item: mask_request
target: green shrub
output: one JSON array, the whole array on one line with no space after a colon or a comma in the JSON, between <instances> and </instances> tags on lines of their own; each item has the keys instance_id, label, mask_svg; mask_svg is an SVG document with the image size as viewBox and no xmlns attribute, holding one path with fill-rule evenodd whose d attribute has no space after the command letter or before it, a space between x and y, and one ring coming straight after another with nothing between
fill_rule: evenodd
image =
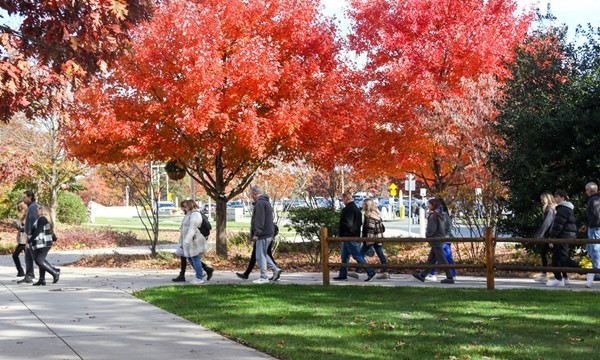
<instances>
[{"instance_id":1,"label":"green shrub","mask_svg":"<svg viewBox=\"0 0 600 360\"><path fill-rule=\"evenodd\" d=\"M319 239L321 228L325 226L328 230L328 236L336 236L338 232L340 212L334 209L326 208L299 207L291 209L288 214L290 222L286 227L290 230L294 230L301 238L302 242L300 243L301 249L309 258L312 262L317 263L321 261L321 244Z\"/></svg>"},{"instance_id":2,"label":"green shrub","mask_svg":"<svg viewBox=\"0 0 600 360\"><path fill-rule=\"evenodd\" d=\"M81 198L73 193L60 191L58 197L58 205L56 217L59 222L69 224L79 225L82 223L87 221L87 210Z\"/></svg>"}]
</instances>

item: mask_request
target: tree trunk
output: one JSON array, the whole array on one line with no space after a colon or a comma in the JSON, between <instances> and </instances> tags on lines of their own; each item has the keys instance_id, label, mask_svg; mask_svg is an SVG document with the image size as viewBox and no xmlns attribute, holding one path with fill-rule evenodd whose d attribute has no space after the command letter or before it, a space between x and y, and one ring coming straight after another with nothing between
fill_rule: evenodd
<instances>
[{"instance_id":1,"label":"tree trunk","mask_svg":"<svg viewBox=\"0 0 600 360\"><path fill-rule=\"evenodd\" d=\"M216 226L217 230L216 235L216 245L217 255L226 259L228 254L227 243L226 225L227 217L227 199L220 197L215 200L216 202Z\"/></svg>"}]
</instances>

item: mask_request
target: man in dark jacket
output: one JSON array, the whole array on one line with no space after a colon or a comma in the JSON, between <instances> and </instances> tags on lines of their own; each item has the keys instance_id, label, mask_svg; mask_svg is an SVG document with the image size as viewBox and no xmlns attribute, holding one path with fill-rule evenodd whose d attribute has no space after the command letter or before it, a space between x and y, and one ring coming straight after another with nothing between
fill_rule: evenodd
<instances>
[{"instance_id":1,"label":"man in dark jacket","mask_svg":"<svg viewBox=\"0 0 600 360\"><path fill-rule=\"evenodd\" d=\"M25 277L21 280L17 281L17 283L33 283L33 279L35 278L33 255L33 251L30 246L33 225L38 218L38 204L36 201L34 191L28 190L23 193L22 201L28 206L26 218L25 220L24 231L27 237L27 245L25 249L25 256L26 272Z\"/></svg>"},{"instance_id":2,"label":"man in dark jacket","mask_svg":"<svg viewBox=\"0 0 600 360\"><path fill-rule=\"evenodd\" d=\"M554 192L554 197L557 203L555 218L549 234L549 239L571 239L576 238L577 228L576 218L573 210L574 208L573 204L566 200L569 198L564 190L558 190ZM552 267L579 267L577 263L569 257L569 245L561 243L559 244L550 244L553 253L552 260ZM549 281L546 286L553 287L563 287L565 282L562 276L561 272L554 272L555 280Z\"/></svg>"},{"instance_id":3,"label":"man in dark jacket","mask_svg":"<svg viewBox=\"0 0 600 360\"><path fill-rule=\"evenodd\" d=\"M585 185L585 191L588 197L586 213L586 224L580 228L580 232L587 232L588 238L591 239L600 239L600 193L598 193L598 187L596 183L591 182ZM600 269L600 244L586 244L586 250L590 255L592 263L592 267L595 269ZM600 274L595 274L593 279L597 281L600 280Z\"/></svg>"},{"instance_id":4,"label":"man in dark jacket","mask_svg":"<svg viewBox=\"0 0 600 360\"><path fill-rule=\"evenodd\" d=\"M341 213L339 227L339 237L360 237L362 221L362 215L359 209L353 200L352 196L349 192L345 192L342 196L342 199L345 205ZM366 264L364 257L360 252L358 242L354 241L342 243L341 259L342 263L347 263L350 259L351 255L358 264ZM347 280L348 272L346 267L340 268L338 277L332 278L335 280ZM370 281L375 277L375 272L369 268L365 268L368 275L366 281Z\"/></svg>"}]
</instances>

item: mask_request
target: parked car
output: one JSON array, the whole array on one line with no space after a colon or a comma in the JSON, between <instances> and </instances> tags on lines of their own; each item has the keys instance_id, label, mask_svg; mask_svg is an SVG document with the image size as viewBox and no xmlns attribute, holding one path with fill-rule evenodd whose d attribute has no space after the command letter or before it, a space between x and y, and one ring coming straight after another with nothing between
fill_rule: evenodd
<instances>
[{"instance_id":1,"label":"parked car","mask_svg":"<svg viewBox=\"0 0 600 360\"><path fill-rule=\"evenodd\" d=\"M177 215L183 215L183 213L180 209L175 206L173 202L169 201L158 201L158 212L159 216L162 215L174 216Z\"/></svg>"}]
</instances>

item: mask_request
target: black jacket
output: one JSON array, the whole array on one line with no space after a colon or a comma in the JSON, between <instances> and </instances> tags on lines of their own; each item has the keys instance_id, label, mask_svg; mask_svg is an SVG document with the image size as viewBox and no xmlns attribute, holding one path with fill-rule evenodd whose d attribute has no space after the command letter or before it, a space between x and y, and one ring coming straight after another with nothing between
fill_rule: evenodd
<instances>
[{"instance_id":1,"label":"black jacket","mask_svg":"<svg viewBox=\"0 0 600 360\"><path fill-rule=\"evenodd\" d=\"M362 214L356 204L352 201L345 205L341 212L339 228L339 237L360 237L361 233L362 219Z\"/></svg>"},{"instance_id":2,"label":"black jacket","mask_svg":"<svg viewBox=\"0 0 600 360\"><path fill-rule=\"evenodd\" d=\"M556 209L556 213L552 227L549 234L549 238L554 239L563 239L576 238L577 233L578 229L577 225L577 221L573 210L574 208L573 204L567 201L564 201L557 205Z\"/></svg>"},{"instance_id":3,"label":"black jacket","mask_svg":"<svg viewBox=\"0 0 600 360\"><path fill-rule=\"evenodd\" d=\"M591 196L590 196L587 202L586 220L586 224L588 228L596 228L600 227L600 193L597 193Z\"/></svg>"}]
</instances>

